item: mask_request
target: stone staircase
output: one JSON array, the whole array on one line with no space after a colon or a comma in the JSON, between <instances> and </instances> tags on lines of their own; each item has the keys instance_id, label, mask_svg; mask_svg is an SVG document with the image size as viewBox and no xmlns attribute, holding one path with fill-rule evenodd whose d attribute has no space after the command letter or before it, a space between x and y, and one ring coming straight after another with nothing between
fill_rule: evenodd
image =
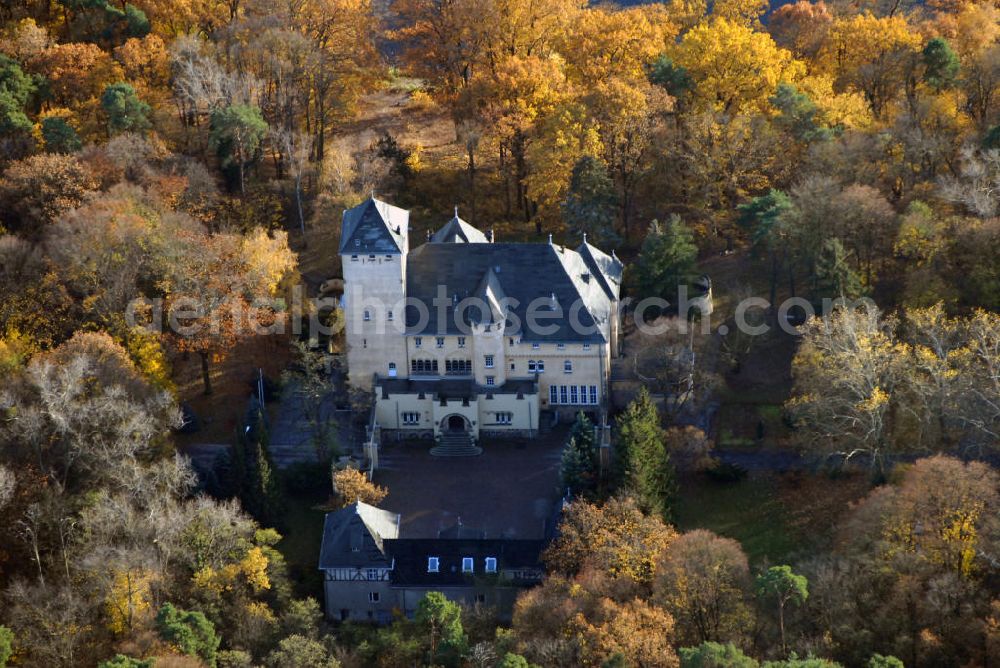
<instances>
[{"instance_id":1,"label":"stone staircase","mask_svg":"<svg viewBox=\"0 0 1000 668\"><path fill-rule=\"evenodd\" d=\"M482 448L475 446L471 436L466 432L447 431L442 433L438 444L430 450L430 455L438 457L470 457L482 454Z\"/></svg>"}]
</instances>

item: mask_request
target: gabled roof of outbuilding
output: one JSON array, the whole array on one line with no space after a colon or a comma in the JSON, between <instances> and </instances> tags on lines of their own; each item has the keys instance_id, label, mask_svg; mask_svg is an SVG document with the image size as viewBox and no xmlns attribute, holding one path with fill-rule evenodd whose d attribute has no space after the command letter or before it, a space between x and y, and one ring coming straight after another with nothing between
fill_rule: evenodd
<instances>
[{"instance_id":1,"label":"gabled roof of outbuilding","mask_svg":"<svg viewBox=\"0 0 1000 668\"><path fill-rule=\"evenodd\" d=\"M387 556L384 547L384 541L398 538L400 515L364 503L360 501L344 508L326 515L318 569L354 567L358 568L369 567L375 568L391 566L391 557Z\"/></svg>"},{"instance_id":2,"label":"gabled roof of outbuilding","mask_svg":"<svg viewBox=\"0 0 1000 668\"><path fill-rule=\"evenodd\" d=\"M339 253L344 254L363 253L393 254L405 252L407 245L409 212L372 197L364 202L343 212L342 231Z\"/></svg>"}]
</instances>

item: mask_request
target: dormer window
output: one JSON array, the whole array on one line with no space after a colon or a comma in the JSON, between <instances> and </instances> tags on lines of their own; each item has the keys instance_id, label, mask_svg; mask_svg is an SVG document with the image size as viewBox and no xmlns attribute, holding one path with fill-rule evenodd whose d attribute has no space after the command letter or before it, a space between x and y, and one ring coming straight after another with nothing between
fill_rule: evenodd
<instances>
[{"instance_id":1,"label":"dormer window","mask_svg":"<svg viewBox=\"0 0 1000 668\"><path fill-rule=\"evenodd\" d=\"M361 240L359 239L355 239L355 247L360 247L361 243Z\"/></svg>"},{"instance_id":2,"label":"dormer window","mask_svg":"<svg viewBox=\"0 0 1000 668\"><path fill-rule=\"evenodd\" d=\"M497 559L493 557L487 557L485 560L485 571L488 573L497 573Z\"/></svg>"},{"instance_id":3,"label":"dormer window","mask_svg":"<svg viewBox=\"0 0 1000 668\"><path fill-rule=\"evenodd\" d=\"M359 261L359 256L355 254L351 256L351 261L355 262Z\"/></svg>"},{"instance_id":4,"label":"dormer window","mask_svg":"<svg viewBox=\"0 0 1000 668\"><path fill-rule=\"evenodd\" d=\"M474 559L471 557L463 557L462 562L462 573L470 573L474 572Z\"/></svg>"},{"instance_id":5,"label":"dormer window","mask_svg":"<svg viewBox=\"0 0 1000 668\"><path fill-rule=\"evenodd\" d=\"M428 557L428 565L427 567L428 573L439 573L439 557Z\"/></svg>"}]
</instances>

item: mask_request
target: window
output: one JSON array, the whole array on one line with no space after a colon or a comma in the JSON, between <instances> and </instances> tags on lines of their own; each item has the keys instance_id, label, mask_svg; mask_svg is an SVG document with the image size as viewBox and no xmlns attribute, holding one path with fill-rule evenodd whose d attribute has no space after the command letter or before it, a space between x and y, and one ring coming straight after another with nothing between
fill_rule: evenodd
<instances>
[{"instance_id":1,"label":"window","mask_svg":"<svg viewBox=\"0 0 1000 668\"><path fill-rule=\"evenodd\" d=\"M567 386L563 385L560 388L560 403L564 404L568 403L568 399Z\"/></svg>"},{"instance_id":2,"label":"window","mask_svg":"<svg viewBox=\"0 0 1000 668\"><path fill-rule=\"evenodd\" d=\"M378 603L380 600L380 593L378 592L369 592L369 602L372 603Z\"/></svg>"},{"instance_id":3,"label":"window","mask_svg":"<svg viewBox=\"0 0 1000 668\"><path fill-rule=\"evenodd\" d=\"M512 422L513 414L510 412L496 412L496 423L499 424L510 425Z\"/></svg>"},{"instance_id":4,"label":"window","mask_svg":"<svg viewBox=\"0 0 1000 668\"><path fill-rule=\"evenodd\" d=\"M475 602L479 604L485 604L486 600L486 595L483 593L477 593L475 596Z\"/></svg>"},{"instance_id":5,"label":"window","mask_svg":"<svg viewBox=\"0 0 1000 668\"><path fill-rule=\"evenodd\" d=\"M578 389L576 385L569 386L570 394L570 404L578 404L579 402L578 393Z\"/></svg>"},{"instance_id":6,"label":"window","mask_svg":"<svg viewBox=\"0 0 1000 668\"><path fill-rule=\"evenodd\" d=\"M564 343L560 343L558 344L557 345L557 349L560 350L565 350L566 347Z\"/></svg>"},{"instance_id":7,"label":"window","mask_svg":"<svg viewBox=\"0 0 1000 668\"><path fill-rule=\"evenodd\" d=\"M466 344L466 337L458 337L457 339L458 347L460 348L464 348Z\"/></svg>"},{"instance_id":8,"label":"window","mask_svg":"<svg viewBox=\"0 0 1000 668\"><path fill-rule=\"evenodd\" d=\"M536 372L536 361L534 360L529 360L528 363L528 369L529 373L533 373Z\"/></svg>"},{"instance_id":9,"label":"window","mask_svg":"<svg viewBox=\"0 0 1000 668\"><path fill-rule=\"evenodd\" d=\"M545 365L544 360L539 360L538 359L536 368L538 373L543 373L545 369Z\"/></svg>"},{"instance_id":10,"label":"window","mask_svg":"<svg viewBox=\"0 0 1000 668\"><path fill-rule=\"evenodd\" d=\"M428 557L428 564L427 569L429 573L439 573L439 557Z\"/></svg>"},{"instance_id":11,"label":"window","mask_svg":"<svg viewBox=\"0 0 1000 668\"><path fill-rule=\"evenodd\" d=\"M550 395L549 399L551 404L558 404L558 392L556 386L552 385L549 389L550 391Z\"/></svg>"},{"instance_id":12,"label":"window","mask_svg":"<svg viewBox=\"0 0 1000 668\"><path fill-rule=\"evenodd\" d=\"M357 255L352 255L350 260L356 262L359 261L359 256Z\"/></svg>"},{"instance_id":13,"label":"window","mask_svg":"<svg viewBox=\"0 0 1000 668\"><path fill-rule=\"evenodd\" d=\"M495 377L493 376L486 376L486 385L489 386L494 386L495 384Z\"/></svg>"},{"instance_id":14,"label":"window","mask_svg":"<svg viewBox=\"0 0 1000 668\"><path fill-rule=\"evenodd\" d=\"M388 365L388 372L390 377L395 377L397 374L397 367L395 362L390 362Z\"/></svg>"},{"instance_id":15,"label":"window","mask_svg":"<svg viewBox=\"0 0 1000 668\"><path fill-rule=\"evenodd\" d=\"M587 395L587 385L579 385L580 397L580 403L584 404L588 404Z\"/></svg>"},{"instance_id":16,"label":"window","mask_svg":"<svg viewBox=\"0 0 1000 668\"><path fill-rule=\"evenodd\" d=\"M360 239L355 239L355 247L360 247L361 243Z\"/></svg>"},{"instance_id":17,"label":"window","mask_svg":"<svg viewBox=\"0 0 1000 668\"><path fill-rule=\"evenodd\" d=\"M416 348L420 348L422 345L422 337L414 337L414 344Z\"/></svg>"},{"instance_id":18,"label":"window","mask_svg":"<svg viewBox=\"0 0 1000 668\"><path fill-rule=\"evenodd\" d=\"M401 414L403 425L416 425L420 423L420 412L404 412Z\"/></svg>"},{"instance_id":19,"label":"window","mask_svg":"<svg viewBox=\"0 0 1000 668\"><path fill-rule=\"evenodd\" d=\"M488 368L494 368L494 356L492 355L485 355L485 367Z\"/></svg>"},{"instance_id":20,"label":"window","mask_svg":"<svg viewBox=\"0 0 1000 668\"><path fill-rule=\"evenodd\" d=\"M438 348L442 348L444 347L445 339L444 337L436 337L436 347Z\"/></svg>"},{"instance_id":21,"label":"window","mask_svg":"<svg viewBox=\"0 0 1000 668\"><path fill-rule=\"evenodd\" d=\"M446 374L451 375L471 375L472 373L471 360L446 360L445 364L446 366Z\"/></svg>"},{"instance_id":22,"label":"window","mask_svg":"<svg viewBox=\"0 0 1000 668\"><path fill-rule=\"evenodd\" d=\"M598 402L598 397L597 386L591 385L589 390L590 398L590 403L596 405Z\"/></svg>"},{"instance_id":23,"label":"window","mask_svg":"<svg viewBox=\"0 0 1000 668\"><path fill-rule=\"evenodd\" d=\"M363 314L363 320L366 321L370 321L371 319L371 313L369 310L365 310Z\"/></svg>"},{"instance_id":24,"label":"window","mask_svg":"<svg viewBox=\"0 0 1000 668\"><path fill-rule=\"evenodd\" d=\"M371 254L367 257L370 261L374 261L376 258L377 257L373 254Z\"/></svg>"},{"instance_id":25,"label":"window","mask_svg":"<svg viewBox=\"0 0 1000 668\"><path fill-rule=\"evenodd\" d=\"M367 577L367 580L372 581L379 579L378 574L378 570L374 568L368 568L366 573Z\"/></svg>"},{"instance_id":26,"label":"window","mask_svg":"<svg viewBox=\"0 0 1000 668\"><path fill-rule=\"evenodd\" d=\"M393 321L394 318L392 310L388 310L387 313L387 321Z\"/></svg>"},{"instance_id":27,"label":"window","mask_svg":"<svg viewBox=\"0 0 1000 668\"><path fill-rule=\"evenodd\" d=\"M385 255L385 261L390 262L393 260L393 256L391 255Z\"/></svg>"},{"instance_id":28,"label":"window","mask_svg":"<svg viewBox=\"0 0 1000 668\"><path fill-rule=\"evenodd\" d=\"M538 343L532 343L532 349L534 349L536 350L540 348L540 344Z\"/></svg>"},{"instance_id":29,"label":"window","mask_svg":"<svg viewBox=\"0 0 1000 668\"><path fill-rule=\"evenodd\" d=\"M438 372L438 360L419 359L415 359L411 361L411 373L417 375L436 375Z\"/></svg>"},{"instance_id":30,"label":"window","mask_svg":"<svg viewBox=\"0 0 1000 668\"><path fill-rule=\"evenodd\" d=\"M565 360L564 363L564 373L572 373L573 369L572 362L571 360Z\"/></svg>"},{"instance_id":31,"label":"window","mask_svg":"<svg viewBox=\"0 0 1000 668\"><path fill-rule=\"evenodd\" d=\"M591 346L592 345L588 343L584 343L582 347L584 351L585 350L590 350Z\"/></svg>"},{"instance_id":32,"label":"window","mask_svg":"<svg viewBox=\"0 0 1000 668\"><path fill-rule=\"evenodd\" d=\"M496 558L492 557L487 557L485 560L485 571L488 573L497 573L497 562Z\"/></svg>"},{"instance_id":33,"label":"window","mask_svg":"<svg viewBox=\"0 0 1000 668\"><path fill-rule=\"evenodd\" d=\"M474 559L471 557L463 557L462 562L462 573L470 573L474 572Z\"/></svg>"},{"instance_id":34,"label":"window","mask_svg":"<svg viewBox=\"0 0 1000 668\"><path fill-rule=\"evenodd\" d=\"M510 369L512 372L516 370L516 364L513 362L511 362L510 367Z\"/></svg>"}]
</instances>

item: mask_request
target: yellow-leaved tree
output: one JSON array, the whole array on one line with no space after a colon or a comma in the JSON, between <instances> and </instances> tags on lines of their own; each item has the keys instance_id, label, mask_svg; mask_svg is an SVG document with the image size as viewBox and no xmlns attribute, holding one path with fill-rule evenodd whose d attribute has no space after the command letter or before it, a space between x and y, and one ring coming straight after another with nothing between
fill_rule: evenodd
<instances>
[{"instance_id":1,"label":"yellow-leaved tree","mask_svg":"<svg viewBox=\"0 0 1000 668\"><path fill-rule=\"evenodd\" d=\"M738 24L753 28L761 28L760 18L767 12L769 5L768 0L716 0L713 6L712 15L716 17L723 18Z\"/></svg>"},{"instance_id":2,"label":"yellow-leaved tree","mask_svg":"<svg viewBox=\"0 0 1000 668\"><path fill-rule=\"evenodd\" d=\"M731 114L752 113L768 113L771 108L769 100L780 82L794 83L805 74L805 65L793 58L790 52L777 46L770 36L724 18L717 18L698 25L691 29L671 51L675 64L684 68L694 81L694 97L702 106Z\"/></svg>"},{"instance_id":3,"label":"yellow-leaved tree","mask_svg":"<svg viewBox=\"0 0 1000 668\"><path fill-rule=\"evenodd\" d=\"M538 207L536 218L552 232L560 217L560 205L565 198L574 166L585 156L599 157L602 152L602 146L596 125L589 116L585 107L577 101L570 101L559 106L536 125L532 141L527 150L528 171L525 180L526 187Z\"/></svg>"},{"instance_id":4,"label":"yellow-leaved tree","mask_svg":"<svg viewBox=\"0 0 1000 668\"><path fill-rule=\"evenodd\" d=\"M838 89L852 89L864 95L873 115L879 119L885 119L893 102L902 92L907 71L922 43L922 37L911 28L903 16L879 17L866 13L836 20L831 28L827 39L817 57L819 69L833 75Z\"/></svg>"}]
</instances>

